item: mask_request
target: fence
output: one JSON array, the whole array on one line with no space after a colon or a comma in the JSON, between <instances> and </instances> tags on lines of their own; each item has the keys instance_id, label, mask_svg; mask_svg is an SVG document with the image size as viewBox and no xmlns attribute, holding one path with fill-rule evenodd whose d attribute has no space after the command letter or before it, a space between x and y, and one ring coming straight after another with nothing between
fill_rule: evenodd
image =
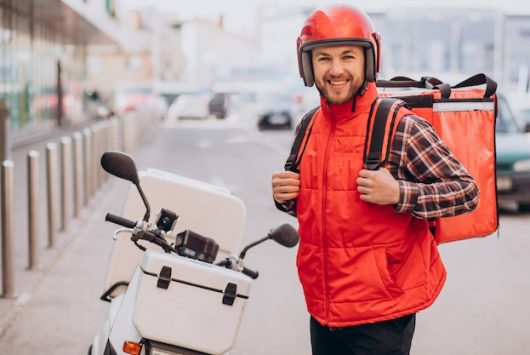
<instances>
[{"instance_id":1,"label":"fence","mask_svg":"<svg viewBox=\"0 0 530 355\"><path fill-rule=\"evenodd\" d=\"M27 153L27 180L25 185L27 189L28 257L28 270L34 270L39 260L39 250L37 238L37 230L48 230L47 246L51 248L55 246L58 232L68 232L70 218L79 218L83 207L88 208L91 201L107 180L107 176L100 167L99 160L104 151L117 150L131 152L139 140L139 135L145 131L147 125L151 124L149 116L138 113L129 113L120 117L115 117L96 123L80 132L74 132L71 136L63 137L57 142L49 142L45 147L46 169L45 175L40 173L39 168L40 151L32 150ZM0 185L1 197L1 233L2 259L1 269L2 285L2 297L11 298L16 294L15 285L13 234L14 218L14 174L15 164L4 156L1 167ZM39 183L41 177L45 179L47 206L47 226L39 226L38 222L40 194ZM5 121L0 106L0 121Z\"/></svg>"}]
</instances>

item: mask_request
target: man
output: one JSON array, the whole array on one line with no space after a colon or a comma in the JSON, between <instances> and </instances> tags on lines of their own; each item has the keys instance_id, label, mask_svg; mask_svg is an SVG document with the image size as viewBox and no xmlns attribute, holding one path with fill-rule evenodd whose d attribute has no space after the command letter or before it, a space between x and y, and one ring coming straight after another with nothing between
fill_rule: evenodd
<instances>
[{"instance_id":1,"label":"man","mask_svg":"<svg viewBox=\"0 0 530 355\"><path fill-rule=\"evenodd\" d=\"M311 342L314 355L383 354L409 354L415 326L415 313L431 305L442 289L446 274L426 219L451 216L472 211L478 203L478 189L466 170L441 141L428 123L407 110L400 110L388 158L379 170L368 170L363 167L363 155L370 109L378 96L375 81L379 66L379 38L367 16L357 9L347 6L336 6L313 12L306 21L297 43L300 73L307 87L315 84L321 95L321 105L313 118L299 167L301 173L286 171L274 173L272 177L273 198L280 209L298 218L300 239L297 261L298 271L311 318L310 327Z\"/></svg>"}]
</instances>

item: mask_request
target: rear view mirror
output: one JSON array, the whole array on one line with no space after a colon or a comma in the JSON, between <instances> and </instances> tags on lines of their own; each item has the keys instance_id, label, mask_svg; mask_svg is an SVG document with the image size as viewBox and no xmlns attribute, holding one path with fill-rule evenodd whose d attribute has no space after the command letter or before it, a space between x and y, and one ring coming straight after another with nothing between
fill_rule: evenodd
<instances>
[{"instance_id":1,"label":"rear view mirror","mask_svg":"<svg viewBox=\"0 0 530 355\"><path fill-rule=\"evenodd\" d=\"M134 161L132 157L122 152L114 151L106 152L101 156L101 165L104 170L110 174L123 179L130 181L136 186L146 208L146 212L144 216L144 221L148 222L150 214L150 207L147 199L141 187L138 172Z\"/></svg>"},{"instance_id":2,"label":"rear view mirror","mask_svg":"<svg viewBox=\"0 0 530 355\"><path fill-rule=\"evenodd\" d=\"M124 153L116 151L106 152L102 155L101 160L101 165L104 170L110 174L115 176L129 181L138 186L139 180L137 169L134 160L128 155Z\"/></svg>"}]
</instances>

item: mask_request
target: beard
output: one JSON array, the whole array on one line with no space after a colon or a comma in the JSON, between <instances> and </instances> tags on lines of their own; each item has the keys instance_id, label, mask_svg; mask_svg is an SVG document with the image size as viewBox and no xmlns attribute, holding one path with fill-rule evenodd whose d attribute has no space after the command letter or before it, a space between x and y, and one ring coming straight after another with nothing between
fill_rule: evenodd
<instances>
[{"instance_id":1,"label":"beard","mask_svg":"<svg viewBox=\"0 0 530 355\"><path fill-rule=\"evenodd\" d=\"M330 104L343 104L347 102L352 100L354 96L358 93L360 89L363 85L357 85L351 76L347 78L324 78L323 81L319 81L315 80L315 85L321 96ZM347 84L339 90L333 88L331 84L328 81L331 80L348 80Z\"/></svg>"}]
</instances>

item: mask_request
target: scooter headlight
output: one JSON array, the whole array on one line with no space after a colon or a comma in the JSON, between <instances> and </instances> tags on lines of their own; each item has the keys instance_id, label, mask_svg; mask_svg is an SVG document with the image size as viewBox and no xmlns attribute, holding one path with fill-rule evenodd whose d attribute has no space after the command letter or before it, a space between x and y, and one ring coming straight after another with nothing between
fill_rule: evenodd
<instances>
[{"instance_id":1,"label":"scooter headlight","mask_svg":"<svg viewBox=\"0 0 530 355\"><path fill-rule=\"evenodd\" d=\"M196 352L170 345L162 343L151 341L146 341L146 355L183 355L192 354L201 355L201 354L208 355L201 352Z\"/></svg>"}]
</instances>

